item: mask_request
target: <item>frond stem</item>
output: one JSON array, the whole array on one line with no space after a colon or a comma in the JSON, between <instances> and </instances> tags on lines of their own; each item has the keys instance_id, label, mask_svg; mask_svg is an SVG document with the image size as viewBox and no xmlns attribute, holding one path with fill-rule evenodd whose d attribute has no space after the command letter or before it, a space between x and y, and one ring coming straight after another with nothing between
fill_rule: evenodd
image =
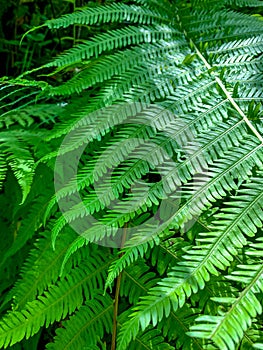
<instances>
[{"instance_id":1,"label":"frond stem","mask_svg":"<svg viewBox=\"0 0 263 350\"><path fill-rule=\"evenodd\" d=\"M122 277L122 273L121 271L117 278L116 284L114 305L113 324L112 335L111 350L115 350L116 348L117 327L118 308L119 302L119 296L121 281ZM123 232L121 244L121 249L122 249L124 245L126 240L128 223L125 223L123 230ZM121 256L125 253L121 253L121 255L119 256Z\"/></svg>"},{"instance_id":2,"label":"frond stem","mask_svg":"<svg viewBox=\"0 0 263 350\"><path fill-rule=\"evenodd\" d=\"M254 134L260 141L263 146L263 137L253 125L245 114L240 108L233 98L220 78L212 71L212 67L197 47L191 38L189 38L187 33L183 28L182 23L180 17L178 13L178 9L176 9L177 15L176 13L176 18L178 22L179 26L183 33L185 37L189 42L190 46L192 46L195 50L197 55L201 60L204 64L207 69L214 78L217 83L225 95L228 100L243 119L247 125Z\"/></svg>"},{"instance_id":3,"label":"frond stem","mask_svg":"<svg viewBox=\"0 0 263 350\"><path fill-rule=\"evenodd\" d=\"M215 75L213 71L211 71L211 73L222 90L227 98L235 109L240 115L243 119L247 125L254 134L260 141L263 146L263 138L262 136L253 125L245 114L240 108L231 95L220 78L216 76ZM212 69L211 65L207 62L205 58L196 46L192 40L193 39L189 39L191 44L195 49L198 56L202 61L205 65L208 70Z\"/></svg>"}]
</instances>

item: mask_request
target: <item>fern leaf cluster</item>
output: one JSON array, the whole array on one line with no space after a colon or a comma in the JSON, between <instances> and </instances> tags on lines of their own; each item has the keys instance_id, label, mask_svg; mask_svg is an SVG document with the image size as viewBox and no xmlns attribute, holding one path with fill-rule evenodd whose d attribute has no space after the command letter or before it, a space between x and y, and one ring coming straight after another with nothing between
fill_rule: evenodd
<instances>
[{"instance_id":1,"label":"fern leaf cluster","mask_svg":"<svg viewBox=\"0 0 263 350\"><path fill-rule=\"evenodd\" d=\"M67 15L46 21L44 26L51 30L62 30L79 27L81 35L72 47L42 66L15 79L2 78L1 83L0 149L0 202L7 210L1 217L1 239L7 235L0 268L2 274L13 276L0 285L1 295L0 347L9 348L19 342L23 346L46 329L53 334L45 348L54 350L67 349L223 349L227 350L261 348L263 343L262 318L263 273L262 268L263 185L262 64L263 42L262 0L208 0L174 1L138 0L87 6ZM12 272L11 259L17 261L16 272Z\"/></svg>"}]
</instances>

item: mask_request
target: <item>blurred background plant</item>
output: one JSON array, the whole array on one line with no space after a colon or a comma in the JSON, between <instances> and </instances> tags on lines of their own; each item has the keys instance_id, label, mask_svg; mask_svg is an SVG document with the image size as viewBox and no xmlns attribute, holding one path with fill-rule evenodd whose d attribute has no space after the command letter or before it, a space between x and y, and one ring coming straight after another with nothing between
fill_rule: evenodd
<instances>
[{"instance_id":1,"label":"blurred background plant","mask_svg":"<svg viewBox=\"0 0 263 350\"><path fill-rule=\"evenodd\" d=\"M4 0L0 0L0 60L2 63L0 67L0 76L18 76L26 71L39 66L45 63L55 55L72 46L72 40L74 44L80 35L80 30L76 31L76 27L58 32L57 30L51 31L46 27L40 29L29 33L23 38L24 34L34 27L43 24L47 19L56 18L63 14L68 13L91 2L86 0L14 0L8 1ZM102 1L92 1L95 3Z\"/></svg>"}]
</instances>

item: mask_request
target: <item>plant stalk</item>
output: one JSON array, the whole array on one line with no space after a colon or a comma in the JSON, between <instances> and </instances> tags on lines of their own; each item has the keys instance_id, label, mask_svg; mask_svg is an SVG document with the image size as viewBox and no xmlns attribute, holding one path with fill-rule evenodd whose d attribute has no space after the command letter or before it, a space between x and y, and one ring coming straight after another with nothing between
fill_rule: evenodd
<instances>
[{"instance_id":1,"label":"plant stalk","mask_svg":"<svg viewBox=\"0 0 263 350\"><path fill-rule=\"evenodd\" d=\"M112 335L111 348L111 350L115 350L116 348L117 327L118 308L119 302L119 296L121 281L122 275L122 271L118 276L117 278L116 285L114 303L113 323ZM122 249L124 245L126 240L128 223L127 222L124 226L124 229L121 244L121 249ZM121 256L124 254L122 253L120 256Z\"/></svg>"}]
</instances>

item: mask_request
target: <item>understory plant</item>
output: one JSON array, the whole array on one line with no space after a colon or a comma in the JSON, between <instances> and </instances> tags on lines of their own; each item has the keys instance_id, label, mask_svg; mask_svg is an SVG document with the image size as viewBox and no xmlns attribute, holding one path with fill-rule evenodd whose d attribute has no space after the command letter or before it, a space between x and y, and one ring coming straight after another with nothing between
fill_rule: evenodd
<instances>
[{"instance_id":1,"label":"understory plant","mask_svg":"<svg viewBox=\"0 0 263 350\"><path fill-rule=\"evenodd\" d=\"M64 350L87 349L135 350L144 349L214 349L227 350L263 348L262 300L263 296L263 239L262 235L263 209L263 146L262 102L263 2L259 0L136 0L124 1L87 2L86 6L75 6L71 13L45 21L28 34L50 31L61 38L65 30L72 35L72 48L59 53L43 65L14 77L2 77L0 88L0 189L1 217L0 348Z\"/></svg>"}]
</instances>

